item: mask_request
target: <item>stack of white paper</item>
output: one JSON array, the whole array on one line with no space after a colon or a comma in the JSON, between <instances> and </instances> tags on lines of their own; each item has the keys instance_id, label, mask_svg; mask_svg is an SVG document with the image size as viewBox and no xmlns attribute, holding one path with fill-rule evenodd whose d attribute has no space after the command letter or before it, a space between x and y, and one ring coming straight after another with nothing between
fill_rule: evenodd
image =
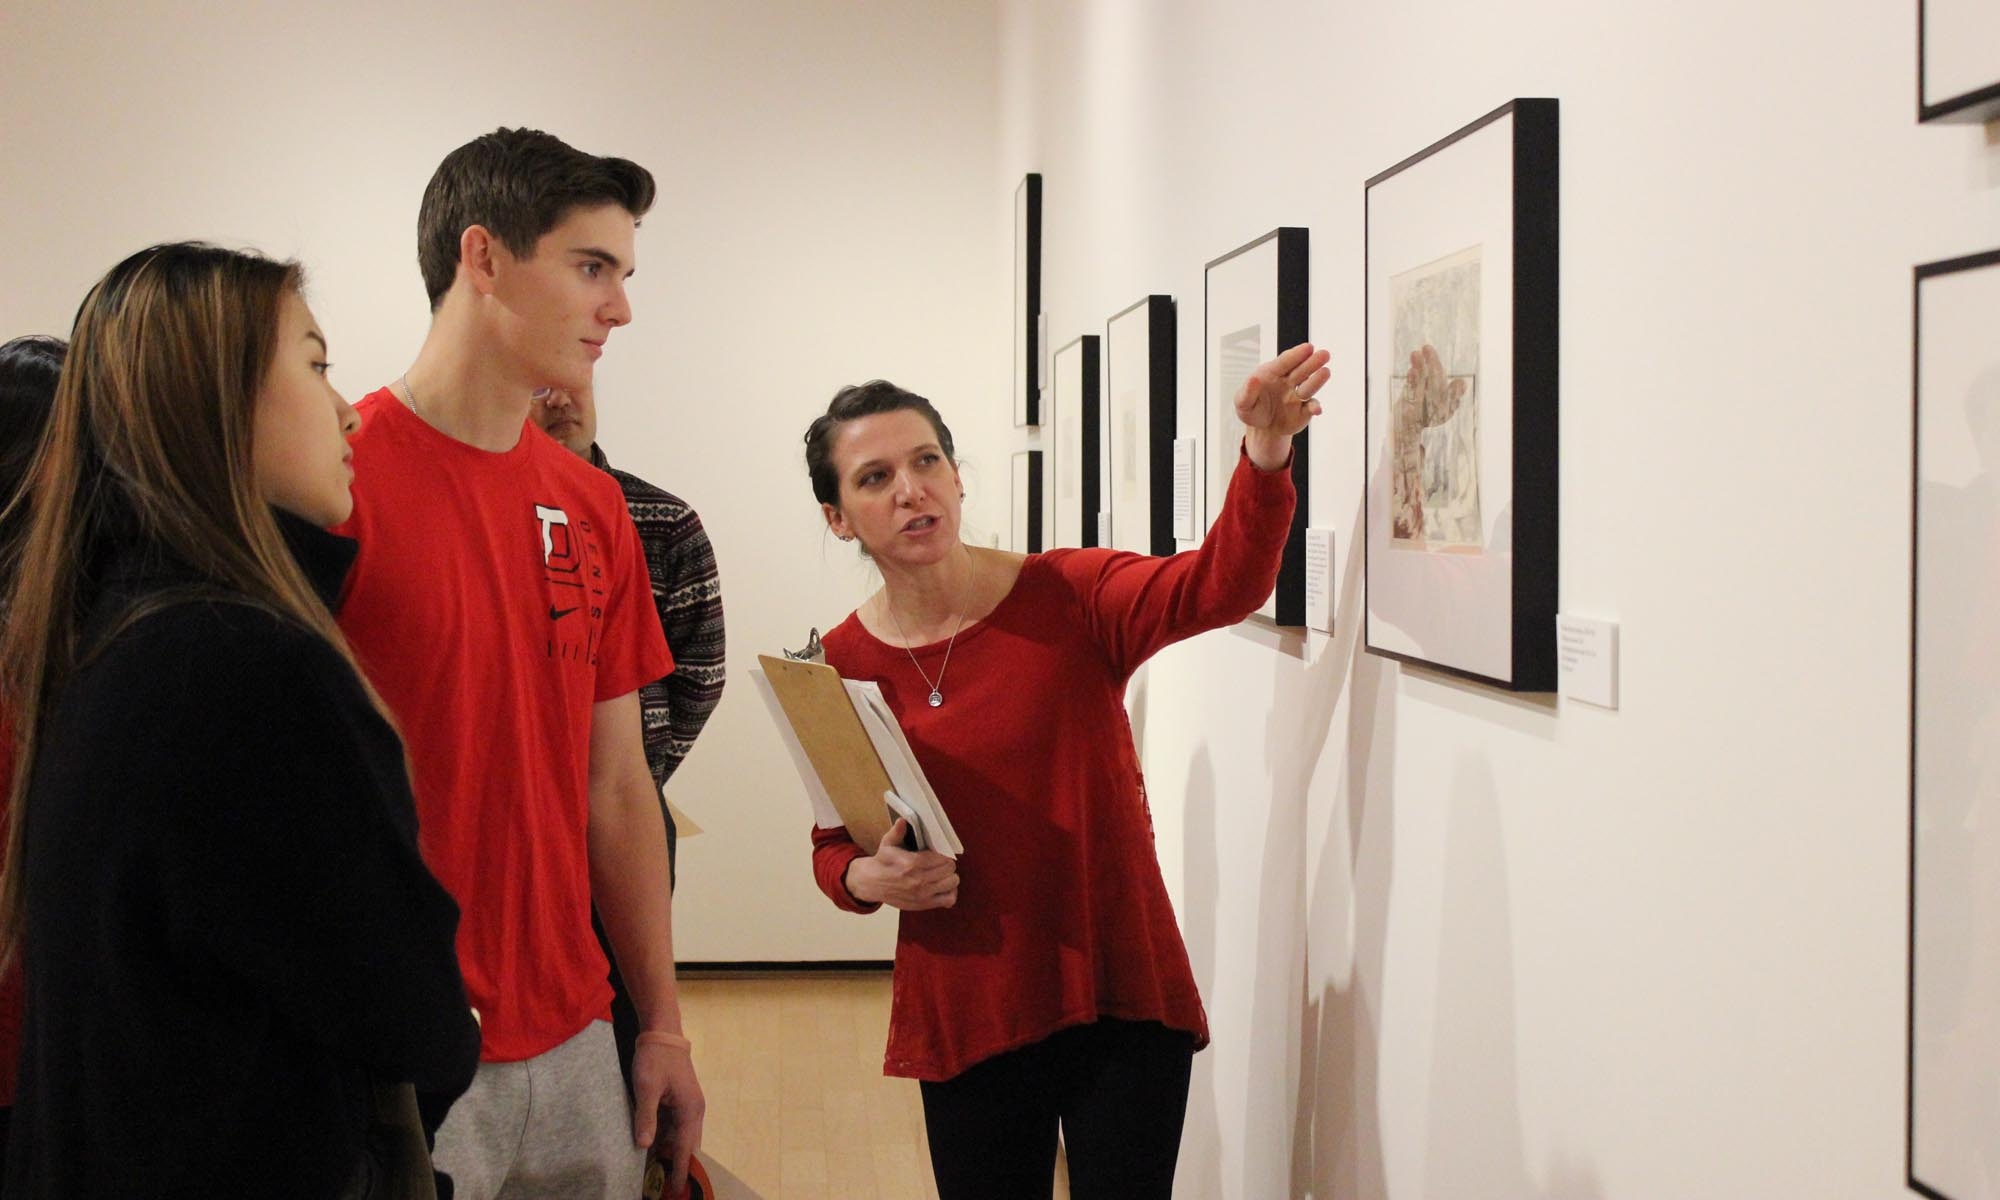
<instances>
[{"instance_id":1,"label":"stack of white paper","mask_svg":"<svg viewBox=\"0 0 2000 1200\"><path fill-rule=\"evenodd\" d=\"M919 849L930 849L955 859L964 849L928 782L891 709L876 682L842 681L894 787L884 796L891 809L908 820Z\"/></svg>"}]
</instances>

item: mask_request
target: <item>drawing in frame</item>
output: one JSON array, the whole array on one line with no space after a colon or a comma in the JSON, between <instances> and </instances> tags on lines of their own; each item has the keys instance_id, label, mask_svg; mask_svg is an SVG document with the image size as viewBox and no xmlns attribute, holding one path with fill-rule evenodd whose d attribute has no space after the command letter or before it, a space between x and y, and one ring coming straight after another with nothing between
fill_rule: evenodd
<instances>
[{"instance_id":1,"label":"drawing in frame","mask_svg":"<svg viewBox=\"0 0 2000 1200\"><path fill-rule=\"evenodd\" d=\"M1918 118L1920 122L1981 123L2000 118L2000 7L1991 0L1918 0Z\"/></svg>"},{"instance_id":2,"label":"drawing in frame","mask_svg":"<svg viewBox=\"0 0 2000 1200\"><path fill-rule=\"evenodd\" d=\"M1043 548L1043 456L1040 450L1017 451L1012 455L1011 488L1011 521L1010 550L1019 553L1039 553Z\"/></svg>"},{"instance_id":3,"label":"drawing in frame","mask_svg":"<svg viewBox=\"0 0 2000 1200\"><path fill-rule=\"evenodd\" d=\"M1283 226L1206 264L1204 285L1205 425L1203 444L1204 531L1217 520L1238 459L1244 430L1233 406L1247 376L1259 364L1308 339L1308 230ZM1310 427L1293 439L1292 475L1298 498L1282 556L1276 589L1253 617L1277 626L1304 626L1304 538L1308 511Z\"/></svg>"},{"instance_id":4,"label":"drawing in frame","mask_svg":"<svg viewBox=\"0 0 2000 1200\"><path fill-rule=\"evenodd\" d=\"M2000 718L2000 640L1993 635L1994 613L2000 610L2000 343L1992 335L1994 314L2000 311L2000 248L1985 253L1916 267L1914 276L1912 584L1907 1171L1909 1186L1934 1200L1992 1200L2000 1195L2000 1087L2000 870L2000 767L1991 758L1992 732Z\"/></svg>"},{"instance_id":5,"label":"drawing in frame","mask_svg":"<svg viewBox=\"0 0 2000 1200\"><path fill-rule=\"evenodd\" d=\"M1017 427L1039 426L1043 355L1042 338L1042 176L1032 172L1024 177L1015 192L1013 343L1013 424Z\"/></svg>"},{"instance_id":6,"label":"drawing in frame","mask_svg":"<svg viewBox=\"0 0 2000 1200\"><path fill-rule=\"evenodd\" d=\"M1100 490L1100 338L1096 335L1082 335L1055 351L1047 419L1053 422L1052 452L1054 525L1050 547L1096 547Z\"/></svg>"},{"instance_id":7,"label":"drawing in frame","mask_svg":"<svg viewBox=\"0 0 2000 1200\"><path fill-rule=\"evenodd\" d=\"M1177 422L1176 363L1176 304L1170 295L1150 295L1108 318L1104 342L1105 378L1103 419L1101 423L1103 499L1110 516L1110 547L1159 557L1176 553L1173 523L1173 444Z\"/></svg>"},{"instance_id":8,"label":"drawing in frame","mask_svg":"<svg viewBox=\"0 0 2000 1200\"><path fill-rule=\"evenodd\" d=\"M1364 637L1368 651L1518 692L1553 691L1558 571L1558 107L1555 99L1515 99L1367 181L1365 191Z\"/></svg>"}]
</instances>

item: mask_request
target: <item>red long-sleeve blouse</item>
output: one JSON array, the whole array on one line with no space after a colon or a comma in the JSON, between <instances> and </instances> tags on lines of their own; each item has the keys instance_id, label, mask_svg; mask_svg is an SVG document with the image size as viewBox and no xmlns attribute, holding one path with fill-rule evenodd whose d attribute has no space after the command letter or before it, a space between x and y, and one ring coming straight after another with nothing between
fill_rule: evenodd
<instances>
[{"instance_id":1,"label":"red long-sleeve blouse","mask_svg":"<svg viewBox=\"0 0 2000 1200\"><path fill-rule=\"evenodd\" d=\"M853 614L824 638L826 660L845 678L878 682L963 844L958 902L953 908L900 913L884 1074L936 1081L951 1078L977 1062L1101 1017L1156 1021L1207 1042L1206 1018L1159 866L1141 772L1123 699L1128 677L1146 658L1172 642L1241 620L1271 593L1296 499L1289 469L1263 473L1240 454L1222 513L1202 548L1163 559L1107 550L1057 550L1028 557L1015 584L989 616L959 632L936 709L908 653L872 637ZM845 870L861 852L842 827L812 831L817 884L841 908L865 913L843 884ZM913 650L933 680L944 667L945 642Z\"/></svg>"}]
</instances>

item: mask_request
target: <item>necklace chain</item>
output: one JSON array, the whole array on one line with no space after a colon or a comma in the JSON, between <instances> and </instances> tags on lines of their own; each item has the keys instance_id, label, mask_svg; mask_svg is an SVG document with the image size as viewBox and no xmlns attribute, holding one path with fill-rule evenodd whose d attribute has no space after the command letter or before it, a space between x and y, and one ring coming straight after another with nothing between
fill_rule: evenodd
<instances>
[{"instance_id":1,"label":"necklace chain","mask_svg":"<svg viewBox=\"0 0 2000 1200\"><path fill-rule=\"evenodd\" d=\"M406 374L400 380L411 411L421 419L422 415L413 389Z\"/></svg>"},{"instance_id":2,"label":"necklace chain","mask_svg":"<svg viewBox=\"0 0 2000 1200\"><path fill-rule=\"evenodd\" d=\"M956 637L963 627L965 614L962 606L952 635L949 640L939 674L935 682L925 673L909 644L909 640L885 595L884 608L889 614L913 666L929 688L928 703L930 707L937 708L943 704L942 684Z\"/></svg>"}]
</instances>

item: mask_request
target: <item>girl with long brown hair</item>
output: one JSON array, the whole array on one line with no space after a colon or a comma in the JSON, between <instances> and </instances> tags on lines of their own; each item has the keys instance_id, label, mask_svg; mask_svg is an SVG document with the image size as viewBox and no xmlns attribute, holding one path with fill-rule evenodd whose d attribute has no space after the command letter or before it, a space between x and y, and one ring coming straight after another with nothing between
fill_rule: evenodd
<instances>
[{"instance_id":1,"label":"girl with long brown hair","mask_svg":"<svg viewBox=\"0 0 2000 1200\"><path fill-rule=\"evenodd\" d=\"M7 1164L6 1195L345 1196L379 1191L383 1149L369 1142L374 1095L390 1080L449 1098L471 1079L479 1042L454 955L457 908L421 863L401 741L331 618L353 545L324 531L348 516L352 411L326 380L326 341L303 300L298 265L194 243L154 246L121 262L90 291L78 314L48 433L21 496L27 519L0 633L0 705L12 714L18 756L0 902L0 936L25 959L28 995L22 1075Z\"/></svg>"},{"instance_id":2,"label":"girl with long brown hair","mask_svg":"<svg viewBox=\"0 0 2000 1200\"><path fill-rule=\"evenodd\" d=\"M18 492L46 424L67 346L61 339L32 335L13 339L0 346L0 596L4 594L19 508L7 504ZM13 1107L20 1048L23 996L19 962L0 967L0 1166L4 1166L4 1143ZM11 721L0 703L0 812L4 812L5 789L12 776ZM5 609L0 607L0 623L5 621Z\"/></svg>"}]
</instances>

